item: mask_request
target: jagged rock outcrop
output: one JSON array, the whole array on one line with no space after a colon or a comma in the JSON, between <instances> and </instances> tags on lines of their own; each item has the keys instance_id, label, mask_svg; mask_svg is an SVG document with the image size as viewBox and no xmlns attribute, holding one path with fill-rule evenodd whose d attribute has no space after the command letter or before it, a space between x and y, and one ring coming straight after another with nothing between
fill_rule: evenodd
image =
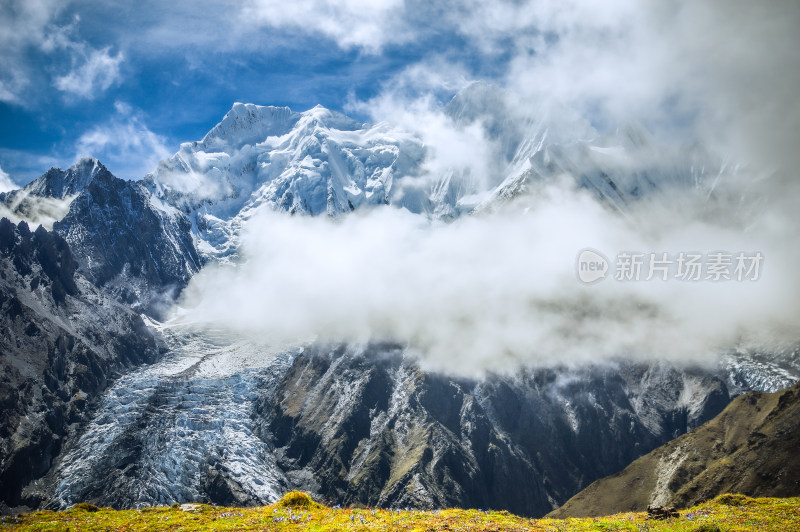
<instances>
[{"instance_id":1,"label":"jagged rock outcrop","mask_svg":"<svg viewBox=\"0 0 800 532\"><path fill-rule=\"evenodd\" d=\"M688 507L725 493L739 493L754 497L787 497L800 495L800 456L797 451L800 441L800 382L787 390L771 393L752 391L738 397L719 415L707 423L640 458L617 474L597 481L568 501L551 515L555 517L574 517L603 515L626 511L642 511L650 504Z\"/></svg>"},{"instance_id":2,"label":"jagged rock outcrop","mask_svg":"<svg viewBox=\"0 0 800 532\"><path fill-rule=\"evenodd\" d=\"M80 193L98 176L109 172L96 158L83 158L67 169L52 168L44 174L27 185L22 190L32 195L40 197L48 197L62 199Z\"/></svg>"},{"instance_id":3,"label":"jagged rock outcrop","mask_svg":"<svg viewBox=\"0 0 800 532\"><path fill-rule=\"evenodd\" d=\"M109 299L76 273L76 262L66 241L58 235L40 227L32 233L25 222L16 225L4 218L0 220L0 378L0 509L19 507L37 508L42 499L35 482L48 471L66 439L86 420L98 395L119 372L139 364L155 360L158 355L158 342L138 315Z\"/></svg>"}]
</instances>

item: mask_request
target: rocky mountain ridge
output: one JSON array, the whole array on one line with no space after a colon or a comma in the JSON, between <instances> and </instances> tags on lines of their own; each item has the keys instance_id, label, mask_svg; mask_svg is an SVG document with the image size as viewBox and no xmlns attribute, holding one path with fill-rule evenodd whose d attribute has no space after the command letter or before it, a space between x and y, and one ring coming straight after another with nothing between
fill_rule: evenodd
<instances>
[{"instance_id":1,"label":"rocky mountain ridge","mask_svg":"<svg viewBox=\"0 0 800 532\"><path fill-rule=\"evenodd\" d=\"M69 211L63 219L54 223L53 229L66 239L78 261L80 272L94 284L119 301L134 309L160 317L172 303L175 297L204 264L195 249L190 230L190 224L185 215L155 198L140 183L117 179L97 161L100 169L84 187L71 203Z\"/></svg>"},{"instance_id":2,"label":"rocky mountain ridge","mask_svg":"<svg viewBox=\"0 0 800 532\"><path fill-rule=\"evenodd\" d=\"M263 437L275 446L279 464L290 478L302 479L298 486L333 502L391 507L437 508L454 506L504 509L524 515L543 515L566 500L569 493L605 471L615 471L658 442L667 441L713 417L730 400L724 381L706 372L674 368L667 365L641 365L625 364L574 369L526 370L515 376L493 376L478 380L450 378L420 371L400 346L373 344L357 348L349 346L310 349L296 358L273 393L257 402L254 413L262 422Z\"/></svg>"}]
</instances>

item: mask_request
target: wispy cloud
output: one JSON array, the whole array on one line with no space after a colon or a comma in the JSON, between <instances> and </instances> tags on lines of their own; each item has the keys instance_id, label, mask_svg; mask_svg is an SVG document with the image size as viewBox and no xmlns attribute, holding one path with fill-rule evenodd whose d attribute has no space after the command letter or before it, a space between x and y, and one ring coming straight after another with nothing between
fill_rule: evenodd
<instances>
[{"instance_id":1,"label":"wispy cloud","mask_svg":"<svg viewBox=\"0 0 800 532\"><path fill-rule=\"evenodd\" d=\"M278 0L249 0L242 9L242 19L252 24L269 27L289 29L311 34L320 34L335 41L343 48L358 47L371 52L378 52L387 42L402 42L414 36L410 28L406 27L404 18L406 12L403 0L300 0L293 2L282 2Z\"/></svg>"},{"instance_id":2,"label":"wispy cloud","mask_svg":"<svg viewBox=\"0 0 800 532\"><path fill-rule=\"evenodd\" d=\"M0 51L3 57L4 67L0 73L0 102L27 106L31 97L31 88L45 77L52 75L51 85L74 98L92 99L100 92L106 90L120 79L120 67L125 55L120 51L112 55L110 46L97 49L79 36L80 17L76 15L67 23L57 22L59 16L70 6L70 2L59 2L51 0L11 0L0 5ZM61 65L64 61L69 64L69 69L65 74Z\"/></svg>"},{"instance_id":3,"label":"wispy cloud","mask_svg":"<svg viewBox=\"0 0 800 532\"><path fill-rule=\"evenodd\" d=\"M125 56L120 52L111 56L110 47L99 50L82 50L76 52L75 59L76 64L70 72L54 79L54 87L75 97L93 99L97 94L106 90L120 79L120 66Z\"/></svg>"},{"instance_id":4,"label":"wispy cloud","mask_svg":"<svg viewBox=\"0 0 800 532\"><path fill-rule=\"evenodd\" d=\"M23 95L30 83L33 74L28 55L31 48L38 48L45 39L45 29L60 9L60 4L55 0L11 0L0 4L0 54L3 58L3 67L0 71L0 101L13 104L20 104L24 102Z\"/></svg>"},{"instance_id":5,"label":"wispy cloud","mask_svg":"<svg viewBox=\"0 0 800 532\"><path fill-rule=\"evenodd\" d=\"M128 179L138 179L155 168L159 161L169 155L167 140L149 129L142 114L124 102L117 102L115 106L116 112L107 122L97 126L81 135L76 144L76 158L91 156L99 158L116 176Z\"/></svg>"},{"instance_id":6,"label":"wispy cloud","mask_svg":"<svg viewBox=\"0 0 800 532\"><path fill-rule=\"evenodd\" d=\"M16 189L18 186L4 170L0 167L0 192L3 192Z\"/></svg>"}]
</instances>

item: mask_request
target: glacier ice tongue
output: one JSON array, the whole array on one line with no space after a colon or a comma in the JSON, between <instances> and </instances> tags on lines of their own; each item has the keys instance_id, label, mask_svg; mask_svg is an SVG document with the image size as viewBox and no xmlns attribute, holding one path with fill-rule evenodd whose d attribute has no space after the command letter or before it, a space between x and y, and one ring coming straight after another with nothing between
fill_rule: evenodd
<instances>
[{"instance_id":1,"label":"glacier ice tongue","mask_svg":"<svg viewBox=\"0 0 800 532\"><path fill-rule=\"evenodd\" d=\"M221 477L237 495L229 503L248 504L267 504L280 497L286 482L269 446L255 434L251 415L257 389L266 390L291 361L292 354L273 354L246 342L230 343L222 337L163 329L174 349L158 363L121 377L103 396L97 413L78 441L64 454L52 473L56 488L49 507L66 508L77 502L90 499L116 507L137 507L178 502L209 502L221 496L211 492Z\"/></svg>"}]
</instances>

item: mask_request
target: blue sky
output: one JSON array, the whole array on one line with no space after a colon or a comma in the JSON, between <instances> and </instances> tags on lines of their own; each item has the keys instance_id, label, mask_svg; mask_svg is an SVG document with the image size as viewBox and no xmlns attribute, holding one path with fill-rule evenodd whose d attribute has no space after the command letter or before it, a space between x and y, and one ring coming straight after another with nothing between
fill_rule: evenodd
<instances>
[{"instance_id":1,"label":"blue sky","mask_svg":"<svg viewBox=\"0 0 800 532\"><path fill-rule=\"evenodd\" d=\"M470 81L484 79L505 87L521 106L546 97L568 104L601 128L633 120L686 142L697 138L736 150L743 143L766 138L773 145L797 130L797 106L790 107L798 90L798 6L795 0L776 0L763 7L744 0L681 1L666 3L647 0L450 0L441 3L418 0L247 0L104 1L94 0L4 0L0 5L0 178L23 184L53 166L66 167L82 155L97 155L118 177L138 178L176 150L180 142L200 139L236 101L307 109L319 103L366 121L393 120L420 128L425 116ZM753 108L752 101L778 102L767 112Z\"/></svg>"},{"instance_id":2,"label":"blue sky","mask_svg":"<svg viewBox=\"0 0 800 532\"><path fill-rule=\"evenodd\" d=\"M388 80L408 66L435 55L464 66L471 75L487 78L503 68L494 61L504 52L483 52L452 27L443 32L424 21L393 20L397 2L325 2L299 2L273 24L273 11L288 9L282 2L173 2L166 8L163 2L113 2L30 0L12 0L0 6L0 46L4 63L0 77L0 167L20 185L41 174L51 165L66 166L85 151L92 151L121 177L138 178L161 156L176 151L180 142L199 139L219 120L235 101L287 106L301 111L319 104L343 111L348 101L371 99ZM111 138L103 145L102 136L139 136L126 145L116 146ZM400 26L414 24L413 31Z\"/></svg>"}]
</instances>

